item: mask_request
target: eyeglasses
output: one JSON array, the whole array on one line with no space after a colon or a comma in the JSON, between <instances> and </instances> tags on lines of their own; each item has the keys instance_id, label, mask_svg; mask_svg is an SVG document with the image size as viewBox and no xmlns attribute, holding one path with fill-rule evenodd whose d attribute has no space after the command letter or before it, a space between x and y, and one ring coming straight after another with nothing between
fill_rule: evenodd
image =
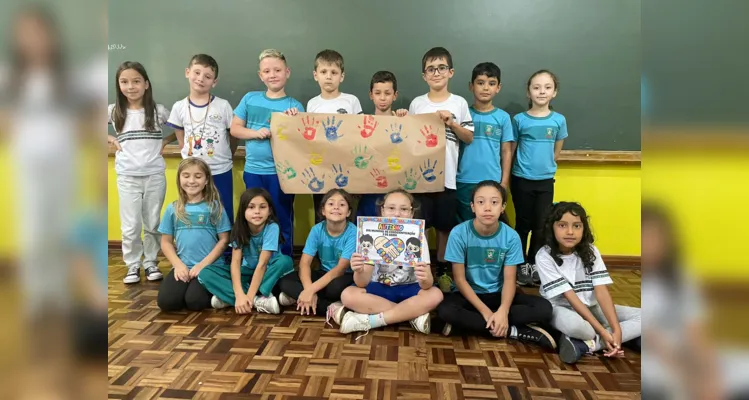
<instances>
[{"instance_id":1,"label":"eyeglasses","mask_svg":"<svg viewBox=\"0 0 749 400\"><path fill-rule=\"evenodd\" d=\"M383 206L383 210L384 209L391 213L396 213L394 212L399 211L401 213L408 213L412 211L414 207L401 207L399 208L395 206Z\"/></svg>"},{"instance_id":2,"label":"eyeglasses","mask_svg":"<svg viewBox=\"0 0 749 400\"><path fill-rule=\"evenodd\" d=\"M446 65L442 64L444 65L440 65L436 68L431 66L426 68L425 71L427 74L432 75L436 74L437 70L441 74L445 74L450 68L450 66Z\"/></svg>"}]
</instances>

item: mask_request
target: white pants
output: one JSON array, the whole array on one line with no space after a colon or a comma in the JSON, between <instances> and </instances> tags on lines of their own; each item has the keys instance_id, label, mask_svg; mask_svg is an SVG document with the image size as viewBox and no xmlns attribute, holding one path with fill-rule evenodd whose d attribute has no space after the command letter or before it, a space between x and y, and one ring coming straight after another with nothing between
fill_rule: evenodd
<instances>
[{"instance_id":1,"label":"white pants","mask_svg":"<svg viewBox=\"0 0 749 400\"><path fill-rule=\"evenodd\" d=\"M160 216L166 193L166 182L165 173L141 177L133 176L117 176L117 182L120 205L120 212L123 260L129 269L132 265L140 264L143 257L143 266L157 265L157 254L160 248L161 235L158 231ZM143 239L140 238L143 230Z\"/></svg>"},{"instance_id":2,"label":"white pants","mask_svg":"<svg viewBox=\"0 0 749 400\"><path fill-rule=\"evenodd\" d=\"M563 306L554 306L551 322L551 326L570 337L585 340L590 340L595 339L597 334L592 325L585 320L574 309ZM615 309L620 325L622 333L622 342L624 343L641 336L641 309L639 308L615 305ZM607 330L611 331L611 328L599 304L588 308L594 316Z\"/></svg>"}]
</instances>

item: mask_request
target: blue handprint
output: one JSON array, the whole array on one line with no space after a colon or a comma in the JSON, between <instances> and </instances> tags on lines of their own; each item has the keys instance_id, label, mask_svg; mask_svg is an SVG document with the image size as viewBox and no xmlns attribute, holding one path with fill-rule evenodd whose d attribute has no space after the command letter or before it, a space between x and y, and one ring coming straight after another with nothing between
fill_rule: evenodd
<instances>
[{"instance_id":1,"label":"blue handprint","mask_svg":"<svg viewBox=\"0 0 749 400\"><path fill-rule=\"evenodd\" d=\"M401 136L400 137L403 125L394 123L390 125L390 130L386 129L386 133L389 133L390 139L392 144L398 144L400 143L404 140Z\"/></svg>"},{"instance_id":2,"label":"blue handprint","mask_svg":"<svg viewBox=\"0 0 749 400\"><path fill-rule=\"evenodd\" d=\"M427 182L433 182L436 178L434 173L434 169L435 169L437 164L437 160L433 160L434 164L431 164L431 160L427 159L424 165L419 167L423 177Z\"/></svg>"},{"instance_id":3,"label":"blue handprint","mask_svg":"<svg viewBox=\"0 0 749 400\"><path fill-rule=\"evenodd\" d=\"M332 166L334 174L336 174L335 181L336 185L340 188L347 186L348 182L348 174L351 172L348 170L344 171L340 163L337 167L334 165Z\"/></svg>"},{"instance_id":4,"label":"blue handprint","mask_svg":"<svg viewBox=\"0 0 749 400\"><path fill-rule=\"evenodd\" d=\"M337 124L336 123L335 116L331 117L327 117L326 121L322 121L322 125L325 131L325 135L327 140L331 142L335 141L339 138L343 136L338 134L338 129L342 123L342 120L339 120Z\"/></svg>"},{"instance_id":5,"label":"blue handprint","mask_svg":"<svg viewBox=\"0 0 749 400\"><path fill-rule=\"evenodd\" d=\"M315 173L311 166L310 168L305 169L301 176L303 176L302 181L303 184L306 184L311 191L316 193L321 191L325 185L324 180L325 176L324 173L320 179L317 178Z\"/></svg>"}]
</instances>

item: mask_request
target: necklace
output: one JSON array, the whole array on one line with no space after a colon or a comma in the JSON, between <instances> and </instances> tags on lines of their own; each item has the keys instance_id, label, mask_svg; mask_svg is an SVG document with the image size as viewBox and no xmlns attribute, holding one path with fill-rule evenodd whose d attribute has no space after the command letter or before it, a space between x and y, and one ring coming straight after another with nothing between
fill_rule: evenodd
<instances>
[{"instance_id":1,"label":"necklace","mask_svg":"<svg viewBox=\"0 0 749 400\"><path fill-rule=\"evenodd\" d=\"M209 96L209 101L206 107L205 114L201 120L195 120L192 114L192 104L188 95L187 99L188 101L188 112L190 119L191 132L188 141L189 141L188 156L193 156L193 146L197 144L197 150L203 147L201 142L200 144L200 139L202 139L203 134L205 131L205 127L209 113L211 103L211 99ZM198 124L200 127L200 133L199 138L196 133L195 124ZM199 125L202 123L202 126Z\"/></svg>"}]
</instances>

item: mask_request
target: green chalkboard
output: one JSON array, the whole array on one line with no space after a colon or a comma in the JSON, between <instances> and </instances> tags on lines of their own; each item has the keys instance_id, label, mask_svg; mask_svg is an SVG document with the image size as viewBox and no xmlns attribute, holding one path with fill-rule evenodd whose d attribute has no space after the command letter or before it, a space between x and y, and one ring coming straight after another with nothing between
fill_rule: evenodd
<instances>
[{"instance_id":1,"label":"green chalkboard","mask_svg":"<svg viewBox=\"0 0 749 400\"><path fill-rule=\"evenodd\" d=\"M395 105L406 109L413 98L428 91L421 75L421 57L431 47L444 46L452 53L455 71L449 90L473 102L468 87L472 68L479 62L493 61L502 69L502 89L494 104L513 115L526 109L526 81L537 69L551 69L560 78L560 91L553 103L555 109L566 116L570 135L565 144L565 149L620 150L640 150L640 0L507 0L408 0L353 1L349 0L204 1L192 0L109 0L109 35L110 101L114 100L114 72L121 61L140 61L148 70L158 102L170 107L177 100L187 95L188 86L183 71L193 53L208 53L218 60L221 75L214 93L235 105L247 91L265 89L257 76L257 56L264 48L277 48L286 54L292 73L285 91L305 104L320 91L312 76L314 57L318 51L329 48L339 51L345 58L345 79L340 90L359 96L365 112L373 112L373 106L368 97L369 81L374 72L383 69L393 71L399 82L400 96Z\"/></svg>"}]
</instances>

